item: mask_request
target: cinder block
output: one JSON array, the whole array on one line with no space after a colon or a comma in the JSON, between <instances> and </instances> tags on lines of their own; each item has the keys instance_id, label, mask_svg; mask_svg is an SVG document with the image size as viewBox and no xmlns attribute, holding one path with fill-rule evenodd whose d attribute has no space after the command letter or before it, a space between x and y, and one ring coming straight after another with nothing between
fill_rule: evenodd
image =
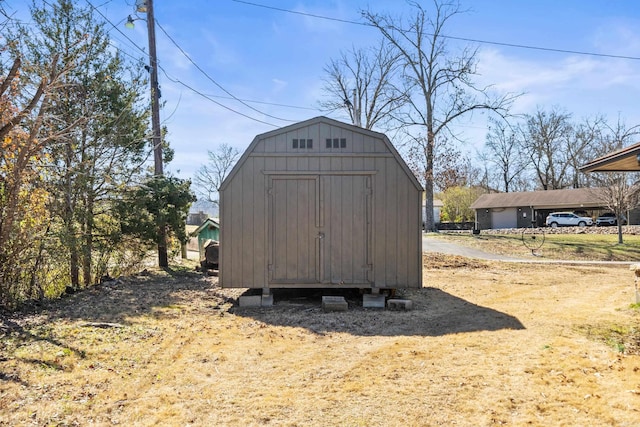
<instances>
[{"instance_id":1,"label":"cinder block","mask_svg":"<svg viewBox=\"0 0 640 427\"><path fill-rule=\"evenodd\" d=\"M344 297L340 296L322 296L322 307L323 311L327 312L336 311L347 311L348 305Z\"/></svg>"},{"instance_id":2,"label":"cinder block","mask_svg":"<svg viewBox=\"0 0 640 427\"><path fill-rule=\"evenodd\" d=\"M246 295L244 296L240 296L239 299L239 306L242 307L260 307L262 304L262 296L260 295Z\"/></svg>"},{"instance_id":3,"label":"cinder block","mask_svg":"<svg viewBox=\"0 0 640 427\"><path fill-rule=\"evenodd\" d=\"M273 306L273 295L271 294L267 295L262 295L261 298L261 306L265 307L269 307Z\"/></svg>"},{"instance_id":4,"label":"cinder block","mask_svg":"<svg viewBox=\"0 0 640 427\"><path fill-rule=\"evenodd\" d=\"M385 308L385 296L381 294L363 294L363 308Z\"/></svg>"},{"instance_id":5,"label":"cinder block","mask_svg":"<svg viewBox=\"0 0 640 427\"><path fill-rule=\"evenodd\" d=\"M389 310L402 311L409 311L413 309L413 304L412 300L402 299L389 299L387 302L387 307Z\"/></svg>"}]
</instances>

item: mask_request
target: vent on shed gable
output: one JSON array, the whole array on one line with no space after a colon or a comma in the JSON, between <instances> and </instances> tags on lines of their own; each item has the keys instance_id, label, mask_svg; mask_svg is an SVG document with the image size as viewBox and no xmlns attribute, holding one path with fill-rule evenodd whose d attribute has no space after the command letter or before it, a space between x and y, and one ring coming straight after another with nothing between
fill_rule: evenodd
<instances>
[{"instance_id":1,"label":"vent on shed gable","mask_svg":"<svg viewBox=\"0 0 640 427\"><path fill-rule=\"evenodd\" d=\"M292 139L292 147L295 149L312 149L313 147L313 140L311 139Z\"/></svg>"},{"instance_id":2,"label":"vent on shed gable","mask_svg":"<svg viewBox=\"0 0 640 427\"><path fill-rule=\"evenodd\" d=\"M333 148L335 149L340 148L346 148L346 138L336 138L330 139L332 138L327 138L326 141L326 148Z\"/></svg>"}]
</instances>

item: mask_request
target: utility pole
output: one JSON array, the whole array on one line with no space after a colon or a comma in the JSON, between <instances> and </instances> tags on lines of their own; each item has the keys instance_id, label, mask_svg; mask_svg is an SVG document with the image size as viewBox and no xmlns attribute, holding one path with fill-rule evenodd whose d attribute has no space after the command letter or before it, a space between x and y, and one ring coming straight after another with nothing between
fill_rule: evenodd
<instances>
[{"instance_id":1,"label":"utility pole","mask_svg":"<svg viewBox=\"0 0 640 427\"><path fill-rule=\"evenodd\" d=\"M155 27L153 0L146 0L149 47L151 99L152 131L152 140L154 156L154 178L158 179L163 177L163 158L161 134L159 110L159 96L158 71L156 50ZM168 267L168 258L167 251L165 221L159 212L158 223L158 263L159 267L164 268Z\"/></svg>"},{"instance_id":2,"label":"utility pole","mask_svg":"<svg viewBox=\"0 0 640 427\"><path fill-rule=\"evenodd\" d=\"M163 159L162 144L159 111L159 100L160 96L158 80L158 71L156 50L155 27L153 0L136 0L136 12L147 13L147 22L149 53L149 63L151 102L152 134L151 142L152 142L154 157L154 179L161 179L163 176ZM160 212L158 212L157 222L158 228L158 265L163 268L168 267L165 221ZM134 28L134 20L130 15L125 26L128 28Z\"/></svg>"},{"instance_id":3,"label":"utility pole","mask_svg":"<svg viewBox=\"0 0 640 427\"><path fill-rule=\"evenodd\" d=\"M349 111L352 121L355 126L362 127L360 113L359 103L357 97L355 88L352 92L353 96L353 103L346 97L344 101L344 104Z\"/></svg>"}]
</instances>

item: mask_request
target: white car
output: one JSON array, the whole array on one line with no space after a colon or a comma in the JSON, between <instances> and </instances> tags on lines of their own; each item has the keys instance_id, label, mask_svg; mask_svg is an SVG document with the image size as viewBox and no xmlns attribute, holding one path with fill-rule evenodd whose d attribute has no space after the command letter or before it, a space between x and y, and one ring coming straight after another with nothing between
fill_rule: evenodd
<instances>
[{"instance_id":1,"label":"white car","mask_svg":"<svg viewBox=\"0 0 640 427\"><path fill-rule=\"evenodd\" d=\"M614 226L618 224L618 220L614 212L609 212L603 214L596 219L596 226ZM623 226L627 224L626 218L622 215L620 218L620 222Z\"/></svg>"},{"instance_id":2,"label":"white car","mask_svg":"<svg viewBox=\"0 0 640 427\"><path fill-rule=\"evenodd\" d=\"M581 227L590 226L593 224L592 218L577 215L571 212L556 212L548 215L546 219L546 225L550 227L555 228L561 226L577 226Z\"/></svg>"}]
</instances>

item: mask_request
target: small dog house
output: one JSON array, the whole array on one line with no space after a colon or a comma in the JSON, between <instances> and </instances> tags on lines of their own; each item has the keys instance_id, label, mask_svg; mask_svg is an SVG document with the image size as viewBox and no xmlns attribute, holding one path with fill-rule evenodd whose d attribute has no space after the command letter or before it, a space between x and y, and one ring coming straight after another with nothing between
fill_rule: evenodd
<instances>
[{"instance_id":1,"label":"small dog house","mask_svg":"<svg viewBox=\"0 0 640 427\"><path fill-rule=\"evenodd\" d=\"M256 136L220 187L220 285L226 288L262 288L267 295L270 288L311 288L344 287L370 289L417 288L422 287L421 186L391 143L385 135L324 117L318 117Z\"/></svg>"}]
</instances>

